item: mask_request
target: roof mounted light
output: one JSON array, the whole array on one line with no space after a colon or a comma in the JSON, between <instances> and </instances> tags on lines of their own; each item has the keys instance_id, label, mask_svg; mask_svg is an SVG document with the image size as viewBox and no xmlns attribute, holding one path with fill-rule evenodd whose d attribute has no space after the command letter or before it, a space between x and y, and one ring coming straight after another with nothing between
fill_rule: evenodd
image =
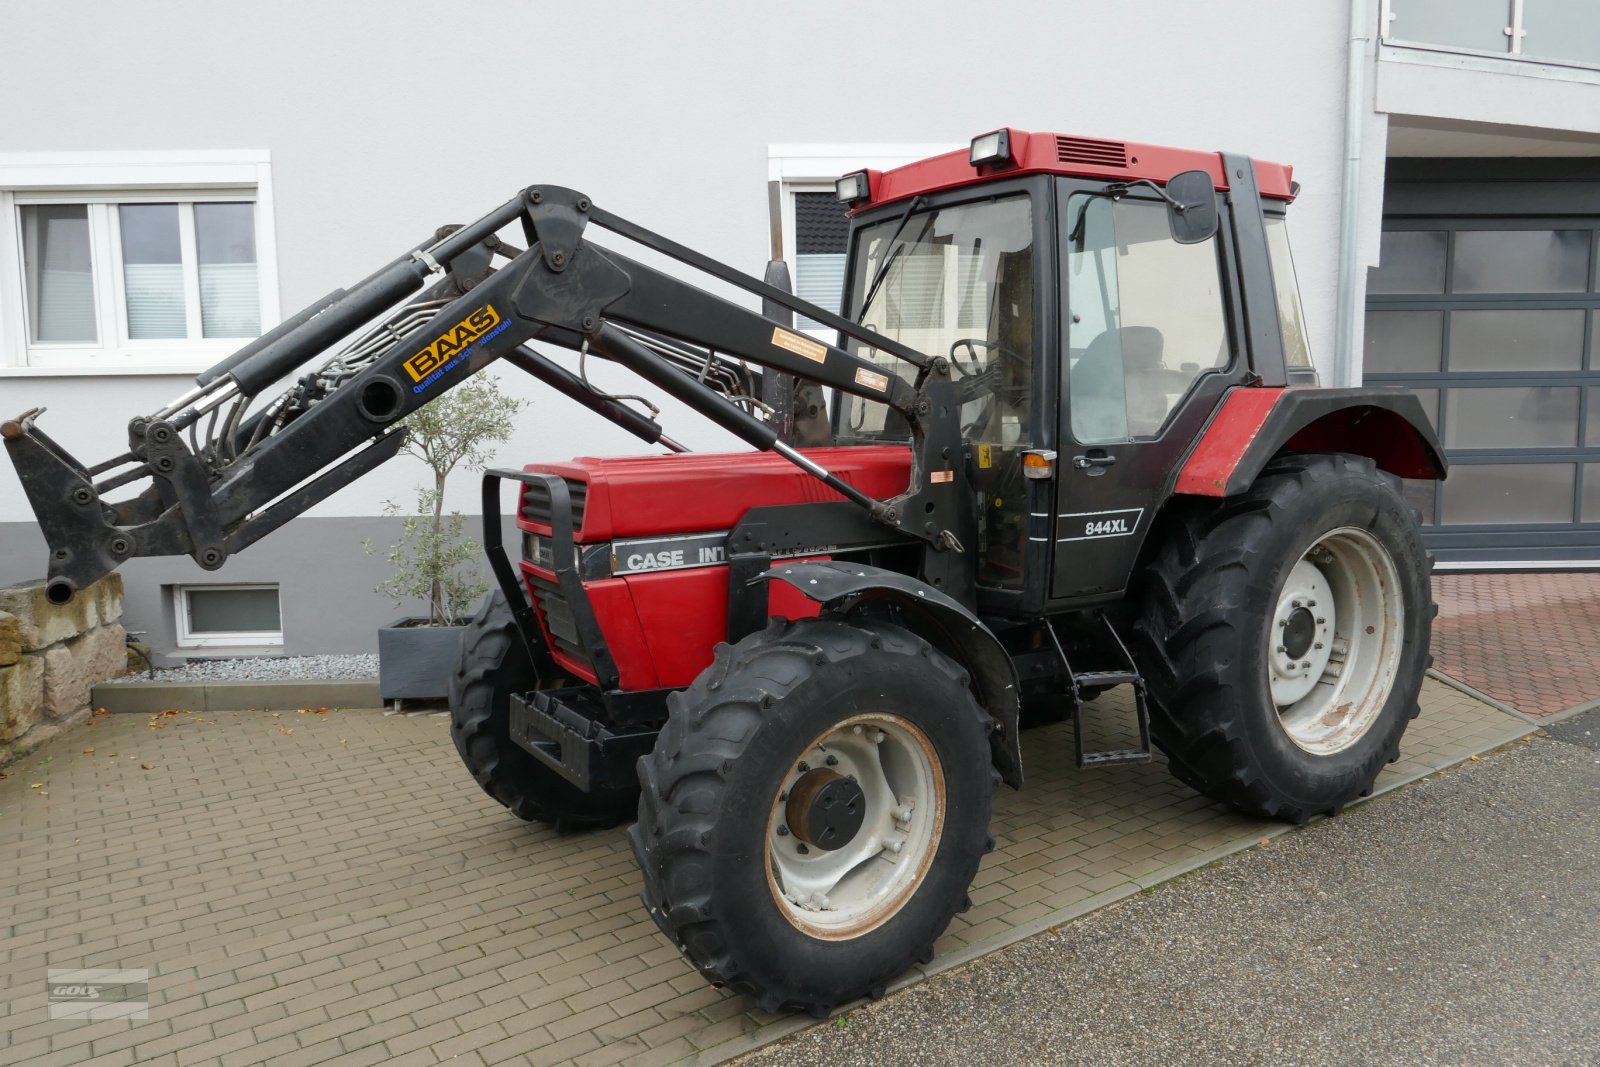
<instances>
[{"instance_id":1,"label":"roof mounted light","mask_svg":"<svg viewBox=\"0 0 1600 1067\"><path fill-rule=\"evenodd\" d=\"M969 155L969 163L976 168L1005 166L1013 162L1009 134L1009 129L1004 128L973 137Z\"/></svg>"},{"instance_id":2,"label":"roof mounted light","mask_svg":"<svg viewBox=\"0 0 1600 1067\"><path fill-rule=\"evenodd\" d=\"M864 170L845 175L835 181L836 199L848 205L853 205L870 199L870 184L868 172Z\"/></svg>"}]
</instances>

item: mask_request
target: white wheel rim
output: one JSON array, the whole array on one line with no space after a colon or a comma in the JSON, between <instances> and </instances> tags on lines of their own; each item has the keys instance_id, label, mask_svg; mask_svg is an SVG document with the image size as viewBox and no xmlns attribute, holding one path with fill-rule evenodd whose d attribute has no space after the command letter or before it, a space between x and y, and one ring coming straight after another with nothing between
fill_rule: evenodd
<instances>
[{"instance_id":1,"label":"white wheel rim","mask_svg":"<svg viewBox=\"0 0 1600 1067\"><path fill-rule=\"evenodd\" d=\"M1269 688L1281 725L1292 742L1307 751L1324 756L1344 750L1365 735L1379 715L1395 682L1403 644L1404 609L1398 572L1388 551L1367 531L1348 527L1333 530L1317 540L1291 569L1279 591L1267 638Z\"/></svg>"},{"instance_id":2,"label":"white wheel rim","mask_svg":"<svg viewBox=\"0 0 1600 1067\"><path fill-rule=\"evenodd\" d=\"M832 941L859 937L893 918L925 878L941 837L945 808L945 788L942 768L932 746L921 730L903 718L885 712L851 716L814 740L789 768L774 798L767 828L767 880L781 911L794 926L811 936ZM785 801L806 771L810 768L825 767L854 780L861 790L865 810L861 827L845 845L831 851L806 845L788 826Z\"/></svg>"}]
</instances>

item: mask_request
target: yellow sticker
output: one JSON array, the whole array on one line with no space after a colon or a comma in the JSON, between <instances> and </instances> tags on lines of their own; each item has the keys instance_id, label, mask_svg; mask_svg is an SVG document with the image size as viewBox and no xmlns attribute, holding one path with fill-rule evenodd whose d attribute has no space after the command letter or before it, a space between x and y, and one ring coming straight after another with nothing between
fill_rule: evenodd
<instances>
[{"instance_id":1,"label":"yellow sticker","mask_svg":"<svg viewBox=\"0 0 1600 1067\"><path fill-rule=\"evenodd\" d=\"M426 347L405 361L404 367L415 383L420 383L446 366L470 347L501 324L501 318L492 305L486 304L472 312L455 326L438 337Z\"/></svg>"},{"instance_id":2,"label":"yellow sticker","mask_svg":"<svg viewBox=\"0 0 1600 1067\"><path fill-rule=\"evenodd\" d=\"M992 445L988 444L979 444L977 454L979 468L987 469L992 467Z\"/></svg>"},{"instance_id":3,"label":"yellow sticker","mask_svg":"<svg viewBox=\"0 0 1600 1067\"><path fill-rule=\"evenodd\" d=\"M857 384L879 391L887 391L889 381L888 376L862 368L857 368L854 377Z\"/></svg>"},{"instance_id":4,"label":"yellow sticker","mask_svg":"<svg viewBox=\"0 0 1600 1067\"><path fill-rule=\"evenodd\" d=\"M773 331L772 342L774 346L791 352L818 363L824 363L827 355L827 346L803 336L775 327Z\"/></svg>"}]
</instances>

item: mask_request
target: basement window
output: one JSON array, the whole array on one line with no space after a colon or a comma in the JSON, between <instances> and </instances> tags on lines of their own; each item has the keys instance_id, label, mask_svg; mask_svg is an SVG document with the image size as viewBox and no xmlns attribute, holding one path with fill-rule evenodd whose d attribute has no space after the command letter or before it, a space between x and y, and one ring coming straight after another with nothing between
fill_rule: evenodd
<instances>
[{"instance_id":1,"label":"basement window","mask_svg":"<svg viewBox=\"0 0 1600 1067\"><path fill-rule=\"evenodd\" d=\"M281 645L283 641L279 587L274 584L256 585L196 585L178 586L174 589L177 645L185 647L208 647L260 645Z\"/></svg>"}]
</instances>

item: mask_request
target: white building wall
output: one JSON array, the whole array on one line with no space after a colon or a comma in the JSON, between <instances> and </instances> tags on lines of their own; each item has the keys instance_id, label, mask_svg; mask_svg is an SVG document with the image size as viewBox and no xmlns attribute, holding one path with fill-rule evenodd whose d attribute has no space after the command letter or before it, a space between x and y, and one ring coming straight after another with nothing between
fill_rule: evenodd
<instances>
[{"instance_id":1,"label":"white building wall","mask_svg":"<svg viewBox=\"0 0 1600 1067\"><path fill-rule=\"evenodd\" d=\"M1086 1L978 4L937 0L911 5L821 2L777 5L728 2L554 4L489 0L450 5L414 0L357 4L307 0L113 3L109 0L64 0L0 8L0 35L10 44L0 74L0 151L263 149L270 151L282 315L364 275L443 221L467 221L533 181L574 185L608 208L756 274L766 260L768 147L778 143L957 144L998 125L1238 151L1293 164L1305 190L1291 217L1306 310L1320 362L1331 356L1343 108L1344 4L1158 0L1135 6ZM103 458L123 449L126 418L154 409L186 386L185 377L38 376L0 368L0 410L49 405L44 426L81 457ZM500 458L515 462L631 449L634 443L585 412L510 377L503 380L536 401ZM406 500L419 468L401 459L316 508L316 516L371 516L389 499ZM697 448L728 440L688 413L669 412L670 431ZM0 463L0 522L30 518L13 472ZM461 478L451 504L474 512L472 480Z\"/></svg>"}]
</instances>

